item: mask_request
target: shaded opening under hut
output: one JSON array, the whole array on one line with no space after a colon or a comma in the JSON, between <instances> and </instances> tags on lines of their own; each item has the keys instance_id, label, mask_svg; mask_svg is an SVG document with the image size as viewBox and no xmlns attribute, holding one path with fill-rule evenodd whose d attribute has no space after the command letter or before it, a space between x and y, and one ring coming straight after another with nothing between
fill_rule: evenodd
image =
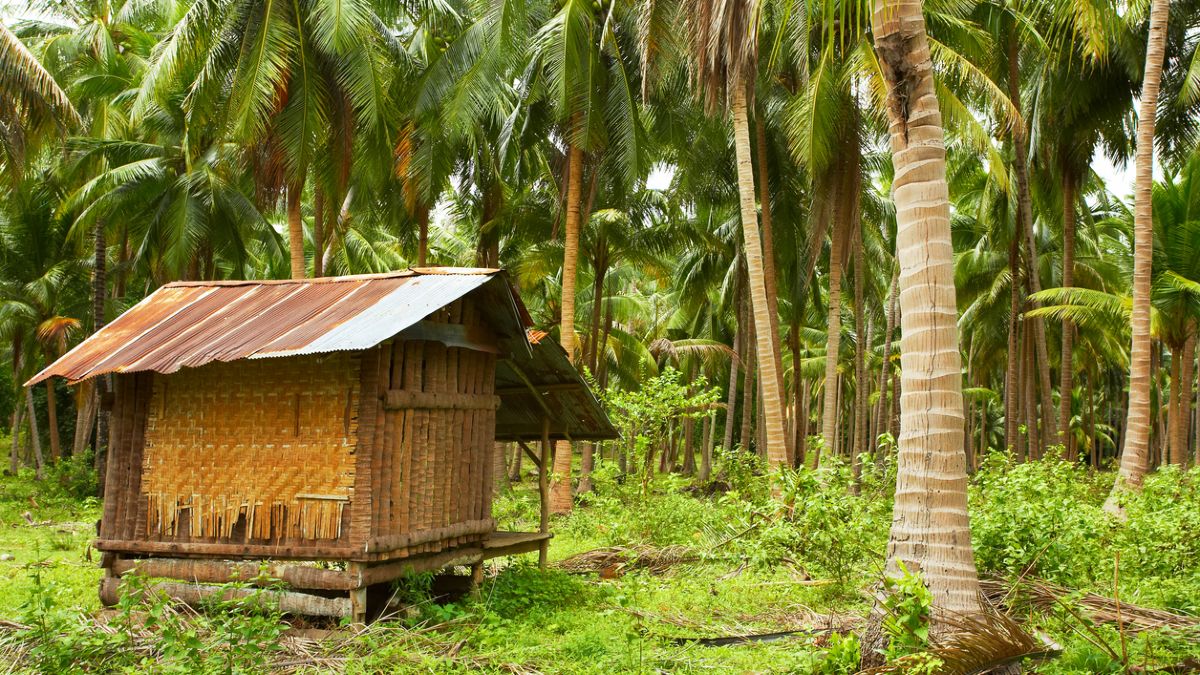
<instances>
[{"instance_id":1,"label":"shaded opening under hut","mask_svg":"<svg viewBox=\"0 0 1200 675\"><path fill-rule=\"evenodd\" d=\"M540 445L539 466L545 466L553 440L608 440L617 434L592 393L559 345L530 329L529 315L502 270L424 268L385 274L298 280L183 282L166 284L31 379L30 386L55 375L74 382L111 375L109 457L97 547L103 554L102 602L114 604L122 594L121 576L133 572L160 580L151 585L184 602L235 592L214 584L259 577L261 567L286 587L269 592L283 612L367 620L369 590L409 574L468 564L476 581L487 558L540 550L543 563L548 542L546 471L539 471L543 515L539 532L498 532L491 516L495 441ZM296 561L341 561L345 569L330 569Z\"/></svg>"}]
</instances>

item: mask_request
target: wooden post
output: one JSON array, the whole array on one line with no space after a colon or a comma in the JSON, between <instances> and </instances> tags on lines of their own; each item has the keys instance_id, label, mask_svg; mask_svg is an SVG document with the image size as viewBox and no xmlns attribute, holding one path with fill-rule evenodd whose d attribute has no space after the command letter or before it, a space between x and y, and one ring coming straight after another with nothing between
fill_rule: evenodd
<instances>
[{"instance_id":1,"label":"wooden post","mask_svg":"<svg viewBox=\"0 0 1200 675\"><path fill-rule=\"evenodd\" d=\"M471 594L473 598L478 599L481 593L481 587L484 577L484 573L483 560L481 559L471 565Z\"/></svg>"},{"instance_id":2,"label":"wooden post","mask_svg":"<svg viewBox=\"0 0 1200 675\"><path fill-rule=\"evenodd\" d=\"M550 465L550 441L549 436L550 420L547 415L543 420L543 429L539 472L540 522L540 533L545 534L549 532L549 488L548 473ZM539 569L544 571L547 565L549 540L545 539L539 544Z\"/></svg>"},{"instance_id":3,"label":"wooden post","mask_svg":"<svg viewBox=\"0 0 1200 675\"><path fill-rule=\"evenodd\" d=\"M367 618L367 587L364 585L349 591L350 607L350 619L352 624L358 624L365 625ZM347 565L347 570L351 575L363 578L365 567L362 563L350 562Z\"/></svg>"}]
</instances>

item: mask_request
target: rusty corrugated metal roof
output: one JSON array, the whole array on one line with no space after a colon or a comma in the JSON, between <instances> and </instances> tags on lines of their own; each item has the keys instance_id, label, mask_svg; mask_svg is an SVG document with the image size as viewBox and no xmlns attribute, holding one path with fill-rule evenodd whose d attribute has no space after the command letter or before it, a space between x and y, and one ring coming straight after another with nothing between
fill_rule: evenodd
<instances>
[{"instance_id":1,"label":"rusty corrugated metal roof","mask_svg":"<svg viewBox=\"0 0 1200 675\"><path fill-rule=\"evenodd\" d=\"M540 438L543 420L550 412L552 437L580 440L614 438L617 434L579 372L570 363L563 349L543 332L526 328L532 320L502 271L494 269L418 268L394 273L297 280L178 282L163 286L31 379L27 387L56 375L75 382L104 374L152 371L166 374L215 362L370 349L458 299L473 292L499 341L503 358L497 363L496 386L502 402L497 414L497 439Z\"/></svg>"},{"instance_id":2,"label":"rusty corrugated metal roof","mask_svg":"<svg viewBox=\"0 0 1200 675\"><path fill-rule=\"evenodd\" d=\"M496 389L502 399L496 421L496 441L533 440L542 437L544 419L549 411L550 422L549 437L555 440L608 440L619 436L593 392L578 370L570 362L565 351L558 343L548 339L545 331L530 329L525 334L532 347L532 357L502 360L497 364Z\"/></svg>"},{"instance_id":3,"label":"rusty corrugated metal roof","mask_svg":"<svg viewBox=\"0 0 1200 675\"><path fill-rule=\"evenodd\" d=\"M501 271L492 269L422 268L393 273L298 280L179 282L163 286L27 382L32 385L54 375L77 381L104 374L145 371L168 373L213 362L368 349L414 324L436 310L497 279L497 302L487 303L509 338L517 337L528 348L521 324L522 311Z\"/></svg>"}]
</instances>

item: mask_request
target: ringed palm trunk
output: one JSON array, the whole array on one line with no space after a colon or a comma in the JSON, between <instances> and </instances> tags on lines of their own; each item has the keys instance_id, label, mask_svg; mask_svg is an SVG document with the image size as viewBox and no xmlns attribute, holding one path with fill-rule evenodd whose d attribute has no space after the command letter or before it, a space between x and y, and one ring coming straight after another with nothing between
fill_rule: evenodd
<instances>
[{"instance_id":1,"label":"ringed palm trunk","mask_svg":"<svg viewBox=\"0 0 1200 675\"><path fill-rule=\"evenodd\" d=\"M936 632L944 628L941 611L972 615L980 611L980 590L971 542L967 511L961 357L958 336L943 127L933 80L931 59L920 0L875 0L873 19L875 47L888 88L888 115L895 180L893 188L897 223L897 254L901 268L900 277L902 396L895 507L888 548L888 573L897 575L900 563L923 572L935 609L932 628Z\"/></svg>"},{"instance_id":2,"label":"ringed palm trunk","mask_svg":"<svg viewBox=\"0 0 1200 675\"><path fill-rule=\"evenodd\" d=\"M1185 343L1182 356L1181 373L1179 386L1180 392L1180 400L1178 424L1173 422L1175 437L1173 462L1182 466L1188 462L1191 425L1192 385L1197 339L1197 335L1194 331Z\"/></svg>"},{"instance_id":3,"label":"ringed palm trunk","mask_svg":"<svg viewBox=\"0 0 1200 675\"><path fill-rule=\"evenodd\" d=\"M840 348L841 316L842 239L839 232L834 228L831 245L827 322L827 337L825 363L825 383L822 412L822 435L826 449L833 450L838 423L838 406L837 367ZM815 454L813 469L819 468L820 454L819 449Z\"/></svg>"},{"instance_id":4,"label":"ringed palm trunk","mask_svg":"<svg viewBox=\"0 0 1200 675\"><path fill-rule=\"evenodd\" d=\"M1068 433L1071 415L1073 363L1073 348L1074 326L1070 320L1063 320L1062 325L1062 335L1060 385L1060 406L1058 426L1061 438L1065 441ZM1063 215L1063 256L1062 287L1067 288L1073 287L1073 275L1075 236L1075 180L1069 172L1062 179Z\"/></svg>"},{"instance_id":5,"label":"ringed palm trunk","mask_svg":"<svg viewBox=\"0 0 1200 675\"><path fill-rule=\"evenodd\" d=\"M1177 429L1181 420L1181 385L1182 347L1172 345L1171 350L1170 380L1169 399L1166 407L1168 426L1166 436L1163 443L1163 451L1161 459L1161 465L1176 463L1177 443L1178 436Z\"/></svg>"},{"instance_id":6,"label":"ringed palm trunk","mask_svg":"<svg viewBox=\"0 0 1200 675\"><path fill-rule=\"evenodd\" d=\"M1135 174L1134 262L1131 326L1132 335L1129 392L1124 445L1117 479L1104 506L1105 511L1123 518L1120 496L1124 490L1140 490L1147 467L1150 427L1150 391L1151 369L1150 296L1152 249L1152 207L1151 203L1155 119L1164 57L1169 8L1169 0L1152 0L1151 5L1147 51L1142 91L1139 104Z\"/></svg>"},{"instance_id":7,"label":"ringed palm trunk","mask_svg":"<svg viewBox=\"0 0 1200 675\"><path fill-rule=\"evenodd\" d=\"M771 334L777 342L779 338L778 297L776 271L774 255L772 211L770 201L769 175L767 154L766 121L764 115L759 117L756 124L756 150L758 161L759 198L761 215L764 281L766 290ZM785 390L783 377L782 350L777 344L773 354L778 392L782 402ZM787 444L787 460L790 465L794 459L794 446L789 440Z\"/></svg>"},{"instance_id":8,"label":"ringed palm trunk","mask_svg":"<svg viewBox=\"0 0 1200 675\"><path fill-rule=\"evenodd\" d=\"M748 121L745 82L733 82L731 107L743 236L751 303L754 317L759 377L762 393L762 405L759 413L764 417L765 428L768 465L772 471L787 464L787 446L784 428L783 400L779 388L780 380L776 369L778 344L778 336L772 332L762 248L755 206L755 194Z\"/></svg>"},{"instance_id":9,"label":"ringed palm trunk","mask_svg":"<svg viewBox=\"0 0 1200 675\"><path fill-rule=\"evenodd\" d=\"M560 334L560 343L571 362L575 363L575 293L580 233L580 207L583 157L582 148L571 142L568 153L568 177L565 225ZM571 481L571 471L572 443L561 441L555 444L554 452L555 458L552 490L551 509L554 513L566 513L571 511L573 504ZM579 116L573 116L573 124L578 124Z\"/></svg>"},{"instance_id":10,"label":"ringed palm trunk","mask_svg":"<svg viewBox=\"0 0 1200 675\"><path fill-rule=\"evenodd\" d=\"M1029 180L1027 152L1027 131L1023 122L1014 125L1013 132L1015 168L1018 186L1018 217L1027 248L1028 279L1031 295L1042 291L1038 268L1038 254L1033 228L1033 211ZM1036 350L1041 399L1041 432L1040 441L1036 440L1037 417L1029 419L1031 444L1039 444L1043 447L1059 440L1052 405L1051 381L1044 320L1039 317L1031 320ZM1009 69L1008 78L1009 96L1017 112L1021 112L1017 42L1015 31L1009 42ZM1034 309L1040 305L1033 301ZM1031 445L1031 457L1035 454Z\"/></svg>"},{"instance_id":11,"label":"ringed palm trunk","mask_svg":"<svg viewBox=\"0 0 1200 675\"><path fill-rule=\"evenodd\" d=\"M895 312L899 267L894 270L888 297L885 331L882 352L882 359L877 388L879 394L873 416L874 432L870 441L875 457L877 469L883 470L883 456L878 447L878 437L882 434L885 422L884 417L886 393L888 389L887 380L890 368L891 345L895 323Z\"/></svg>"},{"instance_id":12,"label":"ringed palm trunk","mask_svg":"<svg viewBox=\"0 0 1200 675\"><path fill-rule=\"evenodd\" d=\"M582 149L572 143L568 152L568 177L566 205L560 332L560 343L571 361L575 361L575 298L577 266L579 250L583 156Z\"/></svg>"},{"instance_id":13,"label":"ringed palm trunk","mask_svg":"<svg viewBox=\"0 0 1200 675\"><path fill-rule=\"evenodd\" d=\"M301 205L304 181L303 177L287 187L287 198L288 240L289 247L291 279L303 279L306 275L306 266L304 250L304 237Z\"/></svg>"}]
</instances>

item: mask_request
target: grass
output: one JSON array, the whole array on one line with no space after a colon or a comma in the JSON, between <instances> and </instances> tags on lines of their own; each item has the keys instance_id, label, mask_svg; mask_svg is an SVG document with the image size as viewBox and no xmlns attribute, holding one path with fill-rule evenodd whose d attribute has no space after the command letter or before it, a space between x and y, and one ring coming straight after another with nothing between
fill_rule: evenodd
<instances>
[{"instance_id":1,"label":"grass","mask_svg":"<svg viewBox=\"0 0 1200 675\"><path fill-rule=\"evenodd\" d=\"M862 498L847 495L841 471L819 479L803 475L787 488L795 510L786 515L770 500L764 479L746 471L733 478L734 491L714 497L694 494L685 479L668 476L655 480L645 495L638 481L620 481L610 467L600 465L594 494L582 496L573 514L553 520L552 562L607 546L691 546L700 559L656 574L638 571L611 578L536 570L536 554L490 561L480 596L442 605L427 601L421 578L405 584L403 593L415 603L404 616L334 640L277 639L278 617L260 617L238 605L182 619L156 603L124 609L146 618L106 633L87 617L97 610L98 557L88 549L100 507L94 499L76 499L57 477L38 484L28 475L0 478L0 553L15 557L0 563L0 619L21 621L35 628L0 639L0 659L20 653L27 671L172 672L261 671L267 663L290 662L289 670L305 672L726 673L851 673L856 669L857 641L821 632L773 642L706 647L695 639L820 627L866 614L863 591L878 577L891 514L887 477L868 475ZM975 480L971 494L977 553L983 573L1009 575L1023 571L1080 590L1110 594L1115 554L1121 553L1121 599L1194 613L1200 588L1198 471L1157 473L1131 507L1128 527L1113 526L1099 511L1106 479L1060 462L1013 466L996 459ZM1118 673L1177 664L1196 650L1197 637L1159 632L1123 636L1108 625L1086 630L1064 613L1021 611L1022 619L1066 646L1062 658L1027 670L1051 674ZM537 502L531 479L498 497L493 511L503 529L536 530Z\"/></svg>"},{"instance_id":2,"label":"grass","mask_svg":"<svg viewBox=\"0 0 1200 675\"><path fill-rule=\"evenodd\" d=\"M0 476L0 558L0 583L6 591L0 594L0 618L10 618L18 615L33 588L33 572L37 571L43 580L63 601L91 610L99 608L97 589L101 575L98 566L99 554L91 548L101 510L98 499L78 500L52 484L34 482L31 472L23 471L20 476Z\"/></svg>"}]
</instances>

